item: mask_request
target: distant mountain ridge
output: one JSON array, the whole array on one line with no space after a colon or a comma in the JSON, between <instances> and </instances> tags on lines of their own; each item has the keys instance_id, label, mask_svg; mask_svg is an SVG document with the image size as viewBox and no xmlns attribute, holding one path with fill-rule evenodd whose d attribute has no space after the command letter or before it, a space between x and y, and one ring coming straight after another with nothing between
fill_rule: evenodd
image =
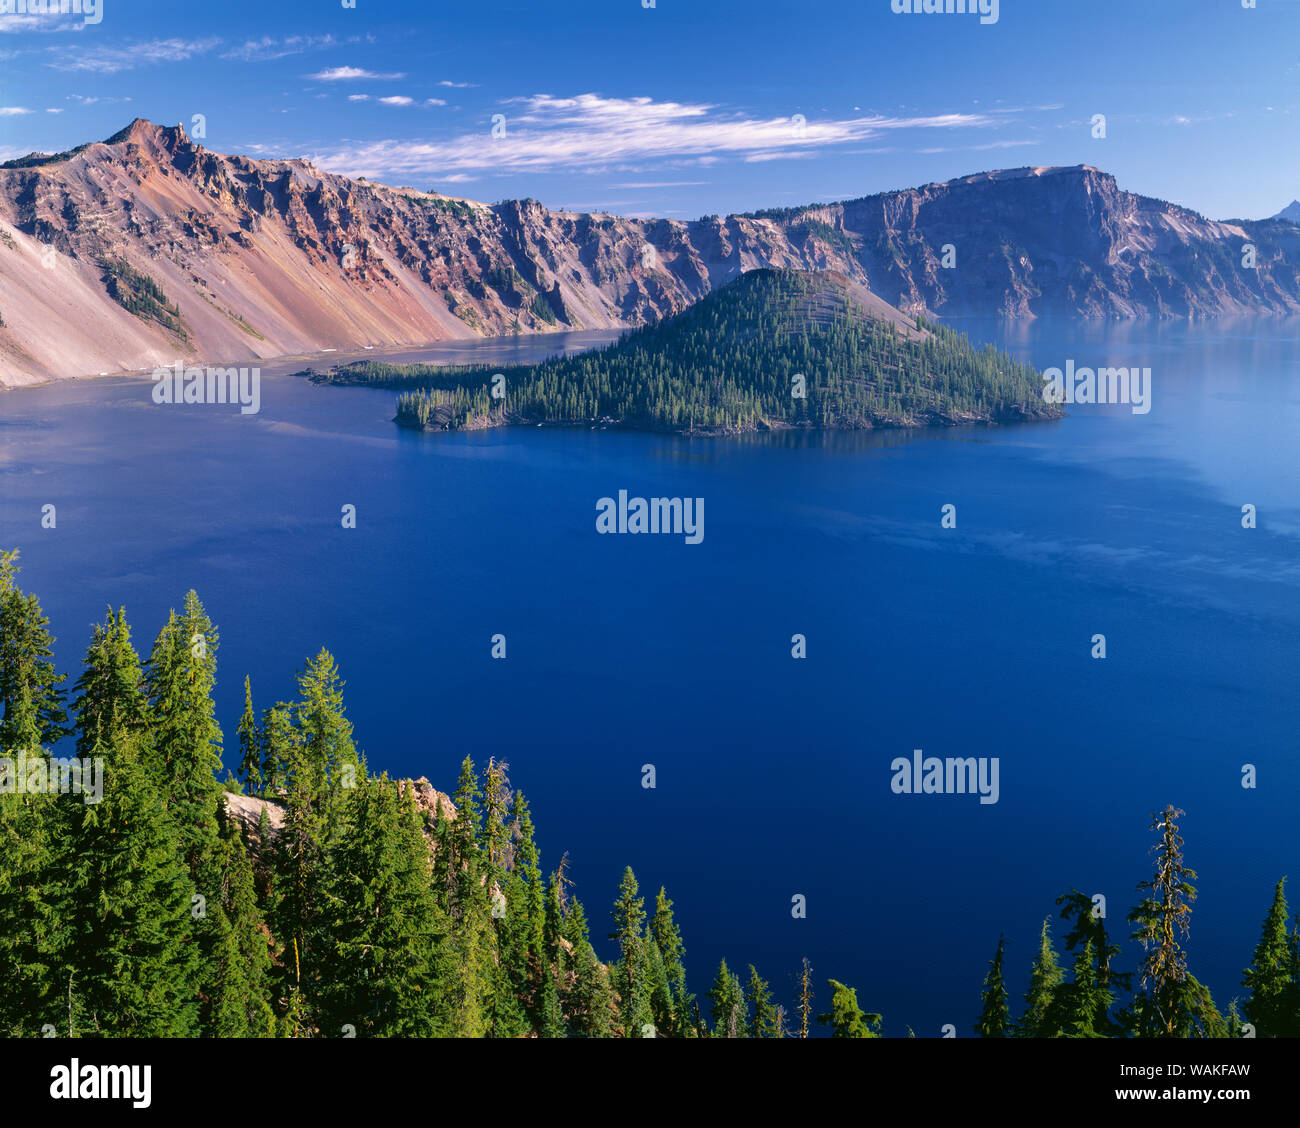
<instances>
[{"instance_id":1,"label":"distant mountain ridge","mask_svg":"<svg viewBox=\"0 0 1300 1128\"><path fill-rule=\"evenodd\" d=\"M637 326L679 311L740 274L759 267L838 271L907 314L1031 316L1047 314L1114 318L1300 312L1300 230L1284 220L1213 222L1179 206L1121 191L1112 177L1090 166L1004 170L838 203L683 221L556 212L528 199L490 205L325 173L304 160L260 160L214 153L193 142L183 130L138 119L109 139L52 156L37 155L0 165L0 384L170 364L180 358L218 362L509 333ZM1247 243L1255 247L1255 267L1244 266Z\"/></svg>"},{"instance_id":2,"label":"distant mountain ridge","mask_svg":"<svg viewBox=\"0 0 1300 1128\"><path fill-rule=\"evenodd\" d=\"M1272 218L1276 219L1286 220L1300 225L1300 200L1294 200Z\"/></svg>"}]
</instances>

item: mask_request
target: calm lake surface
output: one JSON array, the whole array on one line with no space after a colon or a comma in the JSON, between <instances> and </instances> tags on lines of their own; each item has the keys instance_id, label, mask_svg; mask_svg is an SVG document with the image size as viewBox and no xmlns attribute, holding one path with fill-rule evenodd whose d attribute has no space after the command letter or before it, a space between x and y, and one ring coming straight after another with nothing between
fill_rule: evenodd
<instances>
[{"instance_id":1,"label":"calm lake surface","mask_svg":"<svg viewBox=\"0 0 1300 1128\"><path fill-rule=\"evenodd\" d=\"M155 406L148 378L107 378L0 394L0 545L22 549L22 585L40 595L71 677L106 604L124 604L144 654L171 607L194 586L220 630L218 707L233 768L244 674L251 674L257 710L294 693L294 674L322 644L340 661L350 716L372 768L454 789L460 759L502 757L531 802L547 870L567 851L600 954L621 869L632 864L650 904L661 883L677 903L694 990L702 996L722 955L738 970L753 961L790 1010L801 956L813 961L822 1010L828 976L856 985L863 1009L883 1011L886 1034L971 1034L988 959L1005 931L1011 992L1024 992L1041 922L1069 888L1106 895L1111 932L1124 939L1136 884L1151 874L1149 814L1169 802L1185 809L1186 859L1201 875L1188 946L1190 966L1224 1008L1237 992L1278 877L1300 878L1297 647L1300 643L1300 349L1295 322L1198 324L954 323L1040 367L1114 364L1152 367L1152 411L1079 406L1061 423L923 433L704 440L613 432L525 428L474 434L420 435L395 428L392 392L316 387L290 374L302 364L263 366L260 415L243 417L231 406ZM618 493L705 498L705 538L597 535L595 502ZM929 756L999 757L1000 799L892 794L890 762L917 749ZM592 334L424 350L434 361L504 363L610 339ZM57 505L57 529L39 527L45 503ZM1108 658L1091 659L1092 635L1106 635ZM939 527L944 504L957 506L958 528ZM791 659L793 634L806 635L808 658ZM507 636L507 660L489 657L496 633ZM807 919L791 918L792 895L807 896ZM356 505L357 529L341 528L342 505ZM1242 529L1244 504L1257 506L1258 528ZM655 764L657 788L642 789L643 764ZM1258 788L1240 786L1245 763L1256 766ZM1128 943L1120 966L1135 968L1141 949Z\"/></svg>"}]
</instances>

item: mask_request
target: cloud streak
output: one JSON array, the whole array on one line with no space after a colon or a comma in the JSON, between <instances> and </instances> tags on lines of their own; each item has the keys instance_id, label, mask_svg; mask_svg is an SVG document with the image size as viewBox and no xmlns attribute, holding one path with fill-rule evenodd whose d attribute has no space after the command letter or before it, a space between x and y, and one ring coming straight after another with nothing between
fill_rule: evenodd
<instances>
[{"instance_id":1,"label":"cloud streak","mask_svg":"<svg viewBox=\"0 0 1300 1128\"><path fill-rule=\"evenodd\" d=\"M70 72L88 72L100 74L112 74L142 66L186 61L198 55L206 54L220 44L220 38L193 39L169 38L146 41L119 47L96 46L80 48L75 54L67 54L49 64L53 69Z\"/></svg>"},{"instance_id":2,"label":"cloud streak","mask_svg":"<svg viewBox=\"0 0 1300 1128\"><path fill-rule=\"evenodd\" d=\"M355 176L430 175L488 170L542 172L561 167L567 169L600 167L616 162L671 158L707 161L728 157L769 161L782 156L813 155L822 148L874 140L900 130L958 130L996 126L1002 123L986 114L959 113L914 117L895 117L876 114L845 119L756 118L725 111L715 105L655 101L649 98L607 98L591 93L565 99L542 94L505 103L506 136L494 139L486 122L481 130L442 141L381 140L314 154L314 160L322 167Z\"/></svg>"}]
</instances>

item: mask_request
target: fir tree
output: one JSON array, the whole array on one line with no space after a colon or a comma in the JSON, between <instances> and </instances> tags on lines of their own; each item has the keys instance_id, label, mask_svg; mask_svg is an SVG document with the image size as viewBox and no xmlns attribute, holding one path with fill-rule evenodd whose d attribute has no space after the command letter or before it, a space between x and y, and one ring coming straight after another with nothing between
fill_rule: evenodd
<instances>
[{"instance_id":1,"label":"fir tree","mask_svg":"<svg viewBox=\"0 0 1300 1128\"><path fill-rule=\"evenodd\" d=\"M1031 971L1029 986L1024 998L1025 1008L1021 1019L1016 1028L1017 1036L1027 1038L1044 1038L1055 1037L1060 1033L1059 1028L1052 1025L1055 1013L1053 1006L1055 996L1065 977L1050 935L1050 918L1046 918L1042 926L1039 953Z\"/></svg>"},{"instance_id":2,"label":"fir tree","mask_svg":"<svg viewBox=\"0 0 1300 1128\"><path fill-rule=\"evenodd\" d=\"M148 703L143 686L143 674L139 658L132 644L124 607L114 613L110 607L103 624L96 626L85 660L85 669L75 686L76 745L78 757L88 757L96 743L107 748L121 735L130 734L143 737L149 725Z\"/></svg>"},{"instance_id":3,"label":"fir tree","mask_svg":"<svg viewBox=\"0 0 1300 1128\"><path fill-rule=\"evenodd\" d=\"M365 780L348 794L349 814L345 836L330 849L322 885L322 941L330 973L322 988L322 1024L327 1034L352 1024L358 1037L426 1037L438 1032L443 983L437 954L447 932L447 923L436 907L430 884L430 858L409 787L401 797L386 776Z\"/></svg>"},{"instance_id":4,"label":"fir tree","mask_svg":"<svg viewBox=\"0 0 1300 1128\"><path fill-rule=\"evenodd\" d=\"M19 552L15 549L0 553L0 702L5 713L0 720L0 747L6 750L33 749L42 744L54 744L69 732L62 688L67 674L56 674L52 658L53 637L48 630L48 621L36 597L19 591L16 585Z\"/></svg>"},{"instance_id":5,"label":"fir tree","mask_svg":"<svg viewBox=\"0 0 1300 1128\"><path fill-rule=\"evenodd\" d=\"M681 1034L690 1028L688 1017L693 997L689 995L684 964L685 950L683 941L673 913L673 904L662 885L656 897L654 914L648 930L660 953L669 987L670 1013L658 1017L662 1024L673 1033Z\"/></svg>"},{"instance_id":6,"label":"fir tree","mask_svg":"<svg viewBox=\"0 0 1300 1128\"><path fill-rule=\"evenodd\" d=\"M831 1012L819 1016L817 1021L832 1027L832 1038L879 1038L878 1029L882 1021L882 1015L863 1012L859 1007L856 996L856 990L834 980L827 980L832 992Z\"/></svg>"},{"instance_id":7,"label":"fir tree","mask_svg":"<svg viewBox=\"0 0 1300 1128\"><path fill-rule=\"evenodd\" d=\"M203 1025L215 1038L273 1037L277 1025L270 1003L272 955L270 937L257 902L254 872L236 822L223 809L219 821L220 850L218 856L219 877L218 900L213 907L217 915L217 938L212 950L216 967Z\"/></svg>"},{"instance_id":8,"label":"fir tree","mask_svg":"<svg viewBox=\"0 0 1300 1128\"><path fill-rule=\"evenodd\" d=\"M626 1037L638 1037L644 1026L652 1023L649 965L644 928L646 918L643 899L638 895L638 886L631 867L626 867L619 889L619 895L612 911L615 928L609 938L618 942L620 955L614 974L614 988L619 1000L620 1012Z\"/></svg>"},{"instance_id":9,"label":"fir tree","mask_svg":"<svg viewBox=\"0 0 1300 1128\"><path fill-rule=\"evenodd\" d=\"M1005 1038L1009 1036L1010 1020L1007 991L1004 976L1005 939L1001 937L984 983L982 995L982 1011L974 1031L980 1038Z\"/></svg>"},{"instance_id":10,"label":"fir tree","mask_svg":"<svg viewBox=\"0 0 1300 1128\"><path fill-rule=\"evenodd\" d=\"M571 998L570 1030L575 1037L606 1038L613 1036L612 1024L613 998L607 971L597 958L590 944L585 942L575 951L575 975Z\"/></svg>"},{"instance_id":11,"label":"fir tree","mask_svg":"<svg viewBox=\"0 0 1300 1128\"><path fill-rule=\"evenodd\" d=\"M778 1031L778 1018L768 983L760 977L754 965L750 963L746 995L751 1009L747 1030L749 1038L772 1038L782 1036Z\"/></svg>"},{"instance_id":12,"label":"fir tree","mask_svg":"<svg viewBox=\"0 0 1300 1128\"><path fill-rule=\"evenodd\" d=\"M63 797L0 790L0 967L6 968L4 988L0 992L0 1036L36 1035L47 1022L69 1037L73 1036L62 1011L60 995L64 985L59 965L59 953L69 940L66 933L68 923L60 890L65 882L60 870L59 832L54 806Z\"/></svg>"},{"instance_id":13,"label":"fir tree","mask_svg":"<svg viewBox=\"0 0 1300 1128\"><path fill-rule=\"evenodd\" d=\"M107 1035L118 1037L182 1037L197 1034L199 991L204 971L194 939L197 904L188 868L176 850L176 828L157 800L152 778L147 774L132 736L122 736L106 753L112 764L100 803L76 803L67 856L62 860L66 881L66 898L62 911L71 935L61 971L84 1019L72 1036Z\"/></svg>"},{"instance_id":14,"label":"fir tree","mask_svg":"<svg viewBox=\"0 0 1300 1128\"><path fill-rule=\"evenodd\" d=\"M1244 971L1242 984L1251 993L1243 1008L1246 1021L1255 1026L1257 1037L1300 1037L1295 1006L1294 955L1291 940L1287 933L1288 911L1284 877L1276 885L1272 904L1263 924L1260 939L1255 949L1251 965Z\"/></svg>"},{"instance_id":15,"label":"fir tree","mask_svg":"<svg viewBox=\"0 0 1300 1128\"><path fill-rule=\"evenodd\" d=\"M216 778L221 769L222 732L216 721L212 692L215 682L218 635L193 590L186 595L183 614L172 612L156 642L147 667L146 684L152 704L154 773L158 778L170 816L177 827L181 854L194 881L210 887L212 876L203 872L214 856L218 836L216 814L219 790Z\"/></svg>"},{"instance_id":16,"label":"fir tree","mask_svg":"<svg viewBox=\"0 0 1300 1128\"><path fill-rule=\"evenodd\" d=\"M1176 820L1185 812L1170 806L1153 816L1151 829L1160 831L1160 842L1151 849L1158 854L1153 880L1141 882L1138 888L1148 894L1128 915L1134 929L1131 938L1141 942L1147 953L1140 966L1140 984L1145 991L1135 999L1130 1018L1133 1030L1139 1036L1171 1038L1214 1035L1224 1024L1207 990L1187 972L1186 954L1178 940L1187 935L1192 903L1196 898L1196 873L1184 864L1182 851L1183 843Z\"/></svg>"},{"instance_id":17,"label":"fir tree","mask_svg":"<svg viewBox=\"0 0 1300 1128\"><path fill-rule=\"evenodd\" d=\"M707 996L711 1004L712 1037L729 1038L743 1037L745 1032L745 997L739 980L728 968L724 957L720 962L716 976Z\"/></svg>"},{"instance_id":18,"label":"fir tree","mask_svg":"<svg viewBox=\"0 0 1300 1128\"><path fill-rule=\"evenodd\" d=\"M246 675L244 684L245 694L245 706L237 730L241 754L240 774L249 795L260 794L262 785L260 736L253 709L250 678Z\"/></svg>"}]
</instances>

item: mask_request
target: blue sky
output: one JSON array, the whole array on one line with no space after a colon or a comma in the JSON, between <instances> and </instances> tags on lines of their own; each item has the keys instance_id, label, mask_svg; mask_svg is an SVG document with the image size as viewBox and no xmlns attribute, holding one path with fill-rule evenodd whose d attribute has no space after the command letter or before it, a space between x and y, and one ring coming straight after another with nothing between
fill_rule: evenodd
<instances>
[{"instance_id":1,"label":"blue sky","mask_svg":"<svg viewBox=\"0 0 1300 1128\"><path fill-rule=\"evenodd\" d=\"M102 0L101 19L0 14L0 157L64 148L109 135L137 115L170 124L204 114L207 148L256 156L304 156L333 171L485 200L532 196L553 207L680 218L859 196L994 168L1089 163L1116 174L1122 187L1184 204L1215 218L1269 216L1300 194L1300 0L1260 0L1252 11L1236 0L1000 0L996 24L965 14L894 14L890 0L654 0L551 0L415 3L408 0L284 0L228 0L218 5ZM1106 114L1106 139L1092 137L1092 115ZM496 114L504 116L505 137L491 136Z\"/></svg>"}]
</instances>

